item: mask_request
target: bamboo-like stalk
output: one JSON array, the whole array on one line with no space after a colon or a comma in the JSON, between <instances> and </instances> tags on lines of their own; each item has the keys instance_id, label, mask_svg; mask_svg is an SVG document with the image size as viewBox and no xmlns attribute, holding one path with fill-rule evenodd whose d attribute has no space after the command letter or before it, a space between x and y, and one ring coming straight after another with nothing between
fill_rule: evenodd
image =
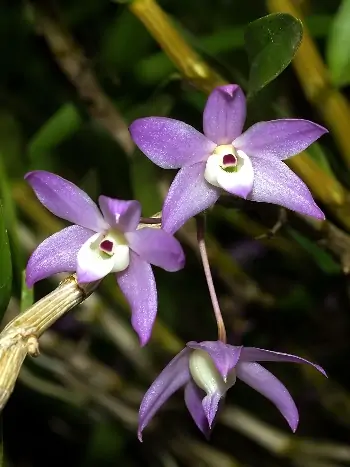
<instances>
[{"instance_id":1,"label":"bamboo-like stalk","mask_svg":"<svg viewBox=\"0 0 350 467\"><path fill-rule=\"evenodd\" d=\"M345 163L350 167L350 140L348 136L350 132L350 107L346 98L342 93L332 86L327 68L319 52L315 43L306 26L304 24L303 40L299 49L297 52L292 64L306 97L313 106L317 109L331 133L337 145ZM288 13L302 20L302 13L297 3L290 0L267 0L267 7L271 13L281 12Z\"/></svg>"},{"instance_id":2,"label":"bamboo-like stalk","mask_svg":"<svg viewBox=\"0 0 350 467\"><path fill-rule=\"evenodd\" d=\"M16 381L23 362L27 354L34 356L39 355L39 346L38 339L54 322L74 307L83 301L91 294L98 284L98 282L90 283L79 286L74 276L70 276L61 282L55 290L37 302L26 311L13 319L4 329L0 335L0 410L4 407L13 390Z\"/></svg>"},{"instance_id":3,"label":"bamboo-like stalk","mask_svg":"<svg viewBox=\"0 0 350 467\"><path fill-rule=\"evenodd\" d=\"M134 0L129 6L130 11L143 23L150 33L154 37L186 79L193 83L201 90L208 93L214 88L219 85L225 84L225 80L208 66L201 57L195 52L178 32L167 15L154 0ZM292 169L296 171L310 187L316 198L322 201L343 226L350 230L350 196L337 180L318 166L308 155L306 151L292 159L288 162ZM350 155L350 140L349 142L349 157ZM343 134L349 134L350 130Z\"/></svg>"},{"instance_id":4,"label":"bamboo-like stalk","mask_svg":"<svg viewBox=\"0 0 350 467\"><path fill-rule=\"evenodd\" d=\"M131 11L144 25L161 46L169 57L176 65L185 77L199 89L207 93L211 91L213 87L225 84L224 79L207 65L207 64L187 43L172 24L169 18L154 0L134 0L129 7Z\"/></svg>"}]
</instances>

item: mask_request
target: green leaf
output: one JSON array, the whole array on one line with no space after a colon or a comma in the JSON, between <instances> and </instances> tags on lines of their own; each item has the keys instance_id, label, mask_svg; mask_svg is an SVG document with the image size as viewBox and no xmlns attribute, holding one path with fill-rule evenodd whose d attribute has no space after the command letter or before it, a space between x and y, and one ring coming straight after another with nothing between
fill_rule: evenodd
<instances>
[{"instance_id":1,"label":"green leaf","mask_svg":"<svg viewBox=\"0 0 350 467\"><path fill-rule=\"evenodd\" d=\"M338 86L343 86L350 83L350 26L350 0L343 0L335 16L331 26L328 38L326 50L326 56L328 65L333 83Z\"/></svg>"},{"instance_id":2,"label":"green leaf","mask_svg":"<svg viewBox=\"0 0 350 467\"><path fill-rule=\"evenodd\" d=\"M322 147L320 143L316 142L315 141L308 149L308 153L309 155L318 165L320 167L326 172L333 177L335 177L329 161L327 155L325 148Z\"/></svg>"},{"instance_id":3,"label":"green leaf","mask_svg":"<svg viewBox=\"0 0 350 467\"><path fill-rule=\"evenodd\" d=\"M30 142L28 148L29 155L32 165L37 167L51 169L47 165L50 159L47 156L50 151L54 150L56 146L70 137L81 127L82 119L76 107L72 103L68 103L60 107L54 115L49 118L33 137Z\"/></svg>"},{"instance_id":4,"label":"green leaf","mask_svg":"<svg viewBox=\"0 0 350 467\"><path fill-rule=\"evenodd\" d=\"M290 63L294 57L300 45L302 39L303 29L301 21L288 14L282 13L277 13L266 16L249 24L245 33L245 46L249 57L250 65L248 92L248 97L259 91L279 75Z\"/></svg>"},{"instance_id":5,"label":"green leaf","mask_svg":"<svg viewBox=\"0 0 350 467\"><path fill-rule=\"evenodd\" d=\"M159 175L158 168L147 158L137 150L134 155L131 161L130 170L131 182L132 180L133 195L135 199L139 200L142 206L142 215L147 217L152 215L162 209L162 198L159 191Z\"/></svg>"},{"instance_id":6,"label":"green leaf","mask_svg":"<svg viewBox=\"0 0 350 467\"><path fill-rule=\"evenodd\" d=\"M152 38L138 20L128 9L124 9L121 14L118 12L105 29L102 37L100 49L100 60L110 69L119 73L130 68L152 50L153 42ZM130 45L132 42L132 53L130 53Z\"/></svg>"},{"instance_id":7,"label":"green leaf","mask_svg":"<svg viewBox=\"0 0 350 467\"><path fill-rule=\"evenodd\" d=\"M18 282L19 284L21 279L20 277L24 266L23 250L19 238L19 233L15 203L13 198L7 173L3 162L6 158L6 155L0 152L0 198L3 203L3 213L2 215L5 219L5 224L8 230L8 234L10 238L11 249L13 265L13 274Z\"/></svg>"},{"instance_id":8,"label":"green leaf","mask_svg":"<svg viewBox=\"0 0 350 467\"><path fill-rule=\"evenodd\" d=\"M11 256L8 236L7 231L5 224L5 219L3 206L0 201L0 320L2 319L6 310L11 297L12 281L12 269Z\"/></svg>"},{"instance_id":9,"label":"green leaf","mask_svg":"<svg viewBox=\"0 0 350 467\"><path fill-rule=\"evenodd\" d=\"M333 275L337 275L342 273L340 265L333 260L332 256L320 247L314 242L297 231L289 227L287 230L289 234L301 247L305 249L321 270L326 274Z\"/></svg>"},{"instance_id":10,"label":"green leaf","mask_svg":"<svg viewBox=\"0 0 350 467\"><path fill-rule=\"evenodd\" d=\"M32 288L28 288L25 281L25 271L23 271L22 274L21 296L20 307L20 311L23 312L32 306L34 302L34 295L33 293L34 289Z\"/></svg>"}]
</instances>

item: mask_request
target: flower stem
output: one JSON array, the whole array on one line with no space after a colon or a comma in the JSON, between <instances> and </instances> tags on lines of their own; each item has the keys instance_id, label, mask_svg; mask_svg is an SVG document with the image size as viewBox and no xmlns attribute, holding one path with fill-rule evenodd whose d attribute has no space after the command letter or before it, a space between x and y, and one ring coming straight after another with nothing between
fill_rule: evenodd
<instances>
[{"instance_id":1,"label":"flower stem","mask_svg":"<svg viewBox=\"0 0 350 467\"><path fill-rule=\"evenodd\" d=\"M197 231L197 239L201 258L206 279L210 295L217 324L218 330L218 340L226 343L227 339L225 326L221 312L213 281L205 242L205 219L204 215L196 215Z\"/></svg>"}]
</instances>

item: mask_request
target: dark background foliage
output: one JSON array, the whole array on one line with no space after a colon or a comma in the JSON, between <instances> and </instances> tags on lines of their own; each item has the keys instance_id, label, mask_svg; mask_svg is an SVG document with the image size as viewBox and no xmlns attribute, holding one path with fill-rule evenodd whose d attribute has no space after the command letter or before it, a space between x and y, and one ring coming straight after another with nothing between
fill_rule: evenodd
<instances>
[{"instance_id":1,"label":"dark background foliage","mask_svg":"<svg viewBox=\"0 0 350 467\"><path fill-rule=\"evenodd\" d=\"M291 5L303 19L307 36L292 66L249 100L248 123L284 116L308 118L326 126L332 131L291 166L306 180L330 221L326 227L275 206L249 203L216 207L208 215L208 246L217 288L231 342L299 354L321 364L329 374L328 381L310 368L281 364L267 365L289 387L300 411L301 420L297 435L292 435L276 408L241 382L230 391L210 443L203 439L186 411L181 392L172 398L145 432L143 445L136 438L137 412L141 396L155 376L187 340L216 339L216 330L207 289L197 254L194 226L191 222L179 234L188 258L184 271L174 274L156 271L159 294L159 318L149 345L141 350L129 323L129 311L112 277L107 278L92 298L59 321L41 339L41 357L26 360L13 394L1 417L6 465L19 467L40 466L180 466L279 466L323 467L349 465L350 391L348 364L350 356L349 271L349 146L347 150L350 126L347 85L350 81L350 45L340 19L350 22L349 1L323 0L288 0L282 1L244 0L166 0L159 2L188 43L225 80L239 83L248 91L250 66L244 44L244 33L248 23L270 13L289 11ZM165 190L174 174L155 167L128 143L127 125L137 116L166 115L186 121L201 130L202 111L206 97L200 86L182 76L138 18L128 2L115 3L108 0L2 1L0 20L0 190L3 207L1 222L5 221L10 237L13 272L12 297L3 322L18 314L22 299L31 300L22 284L22 272L29 254L40 241L61 227L61 222L41 207L22 179L25 173L33 169L51 170L79 185L95 199L100 193L123 199L140 199L144 216L160 211ZM0 236L2 288L11 291L5 235ZM54 277L35 286L35 300L54 289L59 280ZM270 230L283 217L281 228L272 236ZM320 53L321 69L312 51Z\"/></svg>"}]
</instances>

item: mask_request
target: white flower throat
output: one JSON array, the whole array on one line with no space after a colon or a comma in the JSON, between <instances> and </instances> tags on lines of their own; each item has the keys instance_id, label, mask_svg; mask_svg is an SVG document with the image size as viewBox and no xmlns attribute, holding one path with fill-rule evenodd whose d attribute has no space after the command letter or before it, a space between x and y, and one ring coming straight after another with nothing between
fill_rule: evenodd
<instances>
[{"instance_id":1,"label":"white flower throat","mask_svg":"<svg viewBox=\"0 0 350 467\"><path fill-rule=\"evenodd\" d=\"M211 184L215 186L226 190L231 186L233 187L237 185L240 186L241 184L251 186L253 182L253 169L249 158L243 151L235 149L235 147L231 144L229 145L220 145L216 147L214 151L207 160L204 175L205 179Z\"/></svg>"},{"instance_id":2,"label":"white flower throat","mask_svg":"<svg viewBox=\"0 0 350 467\"><path fill-rule=\"evenodd\" d=\"M190 373L197 386L205 391L207 395L212 395L216 393L223 395L236 383L236 372L233 368L229 373L225 382L217 369L212 359L206 351L197 349L193 350L189 358L189 365Z\"/></svg>"},{"instance_id":3,"label":"white flower throat","mask_svg":"<svg viewBox=\"0 0 350 467\"><path fill-rule=\"evenodd\" d=\"M77 257L77 261L81 270L89 272L91 279L88 280L94 280L94 275L97 279L103 277L111 272L119 272L124 270L129 266L130 260L130 255L129 246L124 234L114 229L111 229L105 233L96 233L85 242L79 251Z\"/></svg>"},{"instance_id":4,"label":"white flower throat","mask_svg":"<svg viewBox=\"0 0 350 467\"><path fill-rule=\"evenodd\" d=\"M129 246L124 234L118 231L111 229L105 235L101 235L96 239L96 243L91 245L92 248L96 248L97 244L101 255L106 255L106 259L109 257L113 257L114 261L113 271L116 272L124 270L128 267L130 261Z\"/></svg>"}]
</instances>

